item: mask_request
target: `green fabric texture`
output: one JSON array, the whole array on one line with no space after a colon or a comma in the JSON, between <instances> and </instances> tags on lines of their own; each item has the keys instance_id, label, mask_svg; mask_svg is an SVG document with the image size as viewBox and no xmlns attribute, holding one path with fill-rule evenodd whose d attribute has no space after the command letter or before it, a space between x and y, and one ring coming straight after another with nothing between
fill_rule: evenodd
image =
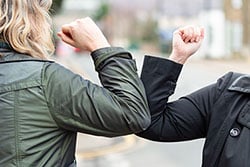
<instances>
[{"instance_id":1,"label":"green fabric texture","mask_svg":"<svg viewBox=\"0 0 250 167\"><path fill-rule=\"evenodd\" d=\"M93 83L72 72L68 69L54 62L36 60L26 55L16 53L10 50L4 50L3 55L0 59L0 148L0 166L17 167L41 166L56 167L64 167L72 165L75 161L76 136L78 132L101 136L114 137L139 132L146 129L150 123L150 116L143 85L137 74L135 61L132 58L130 53L121 48L110 47L98 50L92 53L92 56L98 72L102 86Z\"/></svg>"}]
</instances>

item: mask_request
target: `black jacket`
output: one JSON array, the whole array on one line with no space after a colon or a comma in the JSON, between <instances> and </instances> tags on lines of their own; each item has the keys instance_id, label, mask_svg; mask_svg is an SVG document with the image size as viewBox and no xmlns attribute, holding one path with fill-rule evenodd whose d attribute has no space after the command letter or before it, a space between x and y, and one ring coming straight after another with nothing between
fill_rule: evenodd
<instances>
[{"instance_id":1,"label":"black jacket","mask_svg":"<svg viewBox=\"0 0 250 167\"><path fill-rule=\"evenodd\" d=\"M137 135L151 140L165 142L182 141L202 138L206 138L203 153L203 167L250 167L250 123L250 75L246 75L237 73L230 72L218 79L216 83L203 88L189 95L172 102L167 102L170 95L174 93L177 80L183 66L165 59L146 56L144 62L141 77L145 87L152 116L151 125L147 130Z\"/></svg>"}]
</instances>

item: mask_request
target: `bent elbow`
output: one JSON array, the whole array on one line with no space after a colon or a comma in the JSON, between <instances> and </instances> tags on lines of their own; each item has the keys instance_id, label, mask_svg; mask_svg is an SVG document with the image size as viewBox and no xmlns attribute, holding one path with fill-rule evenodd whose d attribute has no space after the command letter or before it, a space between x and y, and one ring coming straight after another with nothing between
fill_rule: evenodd
<instances>
[{"instance_id":1,"label":"bent elbow","mask_svg":"<svg viewBox=\"0 0 250 167\"><path fill-rule=\"evenodd\" d=\"M151 123L151 119L150 115L143 115L145 116L140 116L139 118L134 120L132 123L133 124L132 127L133 133L136 133L141 132L145 130L149 127Z\"/></svg>"},{"instance_id":2,"label":"bent elbow","mask_svg":"<svg viewBox=\"0 0 250 167\"><path fill-rule=\"evenodd\" d=\"M126 120L124 123L126 122L126 124L119 124L121 125L119 131L114 131L111 133L105 133L105 135L103 136L110 137L116 137L126 135L134 134L139 133L144 131L150 126L151 122L151 118L146 116L143 117L135 119L130 119L130 121ZM126 126L126 130L124 129Z\"/></svg>"},{"instance_id":3,"label":"bent elbow","mask_svg":"<svg viewBox=\"0 0 250 167\"><path fill-rule=\"evenodd\" d=\"M140 132L145 130L150 126L151 122L151 120L149 116L148 118L143 120L143 121L140 125L141 128L139 130Z\"/></svg>"}]
</instances>

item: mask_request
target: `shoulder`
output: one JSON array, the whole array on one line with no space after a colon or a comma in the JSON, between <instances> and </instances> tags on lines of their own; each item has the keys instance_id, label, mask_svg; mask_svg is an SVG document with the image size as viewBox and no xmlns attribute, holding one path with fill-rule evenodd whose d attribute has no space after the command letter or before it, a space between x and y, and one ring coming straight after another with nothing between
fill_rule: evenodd
<instances>
[{"instance_id":1,"label":"shoulder","mask_svg":"<svg viewBox=\"0 0 250 167\"><path fill-rule=\"evenodd\" d=\"M59 78L63 77L64 78L68 76L68 74L73 74L73 73L70 69L63 65L56 62L45 62L43 66L43 75L44 77L48 77L53 76Z\"/></svg>"}]
</instances>

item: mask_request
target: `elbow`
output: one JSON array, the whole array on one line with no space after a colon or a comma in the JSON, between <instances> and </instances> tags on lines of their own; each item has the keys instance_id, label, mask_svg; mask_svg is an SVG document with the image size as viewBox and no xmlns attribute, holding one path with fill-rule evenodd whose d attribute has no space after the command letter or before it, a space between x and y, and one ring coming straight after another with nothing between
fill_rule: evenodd
<instances>
[{"instance_id":1,"label":"elbow","mask_svg":"<svg viewBox=\"0 0 250 167\"><path fill-rule=\"evenodd\" d=\"M147 116L145 117L143 117L135 119L126 120L124 123L126 122L126 124L119 124L122 125L118 127L120 127L119 130L113 131L110 133L105 133L104 136L107 137L117 137L126 135L135 134L145 131L150 125L151 123L151 118ZM125 128L126 126L126 130Z\"/></svg>"},{"instance_id":2,"label":"elbow","mask_svg":"<svg viewBox=\"0 0 250 167\"><path fill-rule=\"evenodd\" d=\"M131 126L130 126L133 132L133 133L137 133L141 132L145 130L149 127L151 123L151 119L150 115L143 115L131 122Z\"/></svg>"},{"instance_id":3,"label":"elbow","mask_svg":"<svg viewBox=\"0 0 250 167\"><path fill-rule=\"evenodd\" d=\"M146 130L151 124L151 116L150 111L146 104L145 105L137 107L130 107L130 112L131 110L133 114L129 116L129 122L128 122L130 125L130 130L134 133L138 133Z\"/></svg>"},{"instance_id":4,"label":"elbow","mask_svg":"<svg viewBox=\"0 0 250 167\"><path fill-rule=\"evenodd\" d=\"M144 120L141 120L140 127L141 128L137 130L141 131L144 131L145 130L150 126L151 122L151 117L149 116L142 119Z\"/></svg>"}]
</instances>

